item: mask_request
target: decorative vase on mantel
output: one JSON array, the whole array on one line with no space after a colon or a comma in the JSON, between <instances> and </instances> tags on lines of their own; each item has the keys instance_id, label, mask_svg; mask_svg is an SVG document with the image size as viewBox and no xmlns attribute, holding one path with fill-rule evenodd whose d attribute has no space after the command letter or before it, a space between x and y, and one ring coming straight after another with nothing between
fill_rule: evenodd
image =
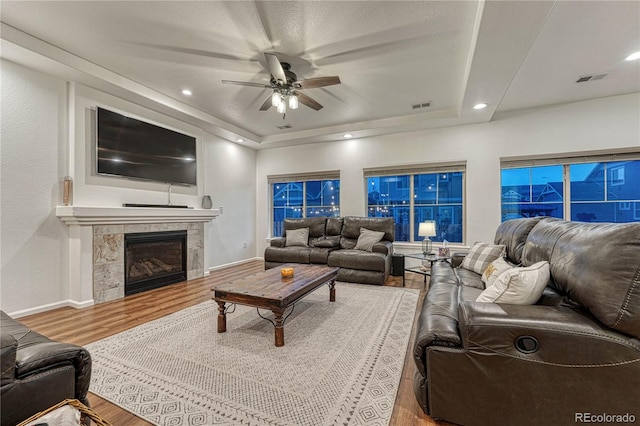
<instances>
[{"instance_id":1,"label":"decorative vase on mantel","mask_svg":"<svg viewBox=\"0 0 640 426\"><path fill-rule=\"evenodd\" d=\"M211 209L212 207L212 200L210 196L208 195L204 195L202 199L202 208L205 209Z\"/></svg>"}]
</instances>

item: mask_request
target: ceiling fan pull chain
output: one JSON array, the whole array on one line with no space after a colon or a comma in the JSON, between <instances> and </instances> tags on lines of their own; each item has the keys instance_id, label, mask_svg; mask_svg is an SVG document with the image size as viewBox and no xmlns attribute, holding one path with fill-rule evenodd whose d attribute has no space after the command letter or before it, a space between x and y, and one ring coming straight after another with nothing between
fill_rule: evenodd
<instances>
[{"instance_id":1,"label":"ceiling fan pull chain","mask_svg":"<svg viewBox=\"0 0 640 426\"><path fill-rule=\"evenodd\" d=\"M284 113L283 116L283 120L287 119L286 118L286 113Z\"/></svg>"}]
</instances>

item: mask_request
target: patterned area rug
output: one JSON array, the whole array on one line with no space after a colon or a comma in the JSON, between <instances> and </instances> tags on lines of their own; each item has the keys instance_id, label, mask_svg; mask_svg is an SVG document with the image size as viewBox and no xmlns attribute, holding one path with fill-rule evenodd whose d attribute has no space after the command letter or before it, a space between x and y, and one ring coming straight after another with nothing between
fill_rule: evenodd
<instances>
[{"instance_id":1,"label":"patterned area rug","mask_svg":"<svg viewBox=\"0 0 640 426\"><path fill-rule=\"evenodd\" d=\"M387 425L392 413L412 327L418 295L416 290L343 283L336 283L336 302L328 302L328 287L324 286L297 303L293 312L285 324L285 347L274 347L273 324L257 316L256 309L238 305L235 312L227 314L227 333L217 334L217 303L208 301L88 345L93 359L93 367L90 391L153 423L160 425ZM260 311L264 315L271 316L270 311Z\"/></svg>"}]
</instances>

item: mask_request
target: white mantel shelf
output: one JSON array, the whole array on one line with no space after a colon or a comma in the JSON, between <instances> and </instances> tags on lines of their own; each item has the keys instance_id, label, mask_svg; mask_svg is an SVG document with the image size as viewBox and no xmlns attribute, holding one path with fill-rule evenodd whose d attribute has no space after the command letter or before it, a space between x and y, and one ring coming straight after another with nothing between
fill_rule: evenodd
<instances>
[{"instance_id":1,"label":"white mantel shelf","mask_svg":"<svg viewBox=\"0 0 640 426\"><path fill-rule=\"evenodd\" d=\"M96 225L119 224L160 223L173 222L207 222L212 220L220 214L218 209L161 208L147 207L98 207L76 206L56 206L56 216L63 222L68 225Z\"/></svg>"}]
</instances>

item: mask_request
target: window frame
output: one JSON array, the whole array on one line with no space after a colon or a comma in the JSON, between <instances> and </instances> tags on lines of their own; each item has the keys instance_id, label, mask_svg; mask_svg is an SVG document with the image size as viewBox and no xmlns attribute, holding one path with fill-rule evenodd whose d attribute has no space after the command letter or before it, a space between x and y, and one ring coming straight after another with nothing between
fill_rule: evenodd
<instances>
[{"instance_id":1,"label":"window frame","mask_svg":"<svg viewBox=\"0 0 640 426\"><path fill-rule=\"evenodd\" d=\"M462 177L461 201L462 235L462 242L448 242L452 244L465 245L466 243L466 161L458 162L424 163L420 164L404 165L363 169L363 179L365 211L369 216L369 205L368 198L369 188L368 179L371 178L389 176L408 176L409 186L409 201L408 205L409 215L409 241L403 241L396 240L396 242L403 244L414 244L419 243L423 240L415 240L415 209L416 209L414 184L416 175L429 174L446 174L456 172L460 172ZM434 208L453 207L450 202L443 204L436 204L428 205ZM436 179L436 193L438 190L438 183L439 179ZM425 206L423 203L418 206ZM438 194L435 195L437 200Z\"/></svg>"},{"instance_id":2,"label":"window frame","mask_svg":"<svg viewBox=\"0 0 640 426\"><path fill-rule=\"evenodd\" d=\"M506 169L529 168L548 166L562 166L563 199L562 220L572 220L572 204L603 203L620 203L621 201L609 199L609 192L605 189L611 186L618 186L624 184L624 179L619 183L609 182L614 170L625 169L624 163L610 168L606 164L633 161L640 161L640 152L636 148L601 151L593 151L582 153L573 153L556 156L524 157L500 157L500 179L501 199L503 194L502 172ZM604 163L603 176L605 188L602 200L572 200L571 193L571 180L570 169L573 164ZM633 220L640 220L636 214L637 210L634 210ZM501 201L500 213L502 222L503 213ZM634 202L634 199L626 201Z\"/></svg>"},{"instance_id":3,"label":"window frame","mask_svg":"<svg viewBox=\"0 0 640 426\"><path fill-rule=\"evenodd\" d=\"M274 187L275 183L281 183L302 182L302 205L298 207L302 209L302 218L307 218L307 182L312 181L322 181L331 180L340 182L340 171L332 171L318 172L301 174L273 175L267 176L268 191L269 197L269 238L276 238L282 235L274 235ZM340 203L333 207L340 211Z\"/></svg>"}]
</instances>

